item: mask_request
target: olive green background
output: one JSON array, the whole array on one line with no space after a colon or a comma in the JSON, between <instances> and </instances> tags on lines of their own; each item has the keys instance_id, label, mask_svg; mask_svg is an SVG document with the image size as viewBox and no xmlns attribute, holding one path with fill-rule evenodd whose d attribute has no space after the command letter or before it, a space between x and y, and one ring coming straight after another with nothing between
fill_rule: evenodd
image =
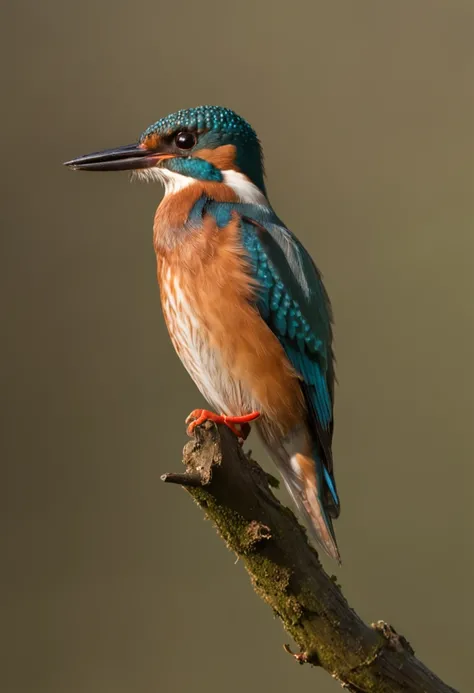
<instances>
[{"instance_id":1,"label":"olive green background","mask_svg":"<svg viewBox=\"0 0 474 693\"><path fill-rule=\"evenodd\" d=\"M293 2L210 2L16 0L3 6L1 303L2 321L2 598L1 690L6 693L273 692L338 691L340 686L323 671L297 666L281 647L288 639L269 609L253 593L245 572L182 490L159 483L160 473L180 468L186 413L203 402L171 348L161 316L151 238L152 216L163 191L156 185L129 184L128 175L71 173L60 162L83 153L133 141L149 123L179 108L209 103L232 106L255 126L264 144L270 198L281 217L302 238L324 274L335 311L339 386L336 410L335 461L343 512L336 528L344 562L342 569L325 562L336 573L351 604L369 621L385 618L404 634L427 665L460 690L472 689L473 479L473 360L474 5L456 0ZM257 440L250 445L263 460Z\"/></svg>"}]
</instances>

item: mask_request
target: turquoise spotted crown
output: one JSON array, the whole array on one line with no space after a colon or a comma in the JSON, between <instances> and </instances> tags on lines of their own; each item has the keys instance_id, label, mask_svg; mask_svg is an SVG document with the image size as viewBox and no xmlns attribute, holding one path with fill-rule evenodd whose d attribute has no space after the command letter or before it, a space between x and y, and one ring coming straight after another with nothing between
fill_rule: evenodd
<instances>
[{"instance_id":1,"label":"turquoise spotted crown","mask_svg":"<svg viewBox=\"0 0 474 693\"><path fill-rule=\"evenodd\" d=\"M245 174L265 193L263 161L261 147L256 133L247 121L230 109L218 106L201 106L194 108L180 110L159 120L147 128L140 138L140 142L153 135L164 136L169 136L181 129L198 131L199 136L198 141L192 152L208 148L213 149L228 143L236 147L235 163L239 170ZM173 165L180 167L180 173L184 165L188 170L192 164L180 162ZM193 176L196 172L196 164L194 164L194 171Z\"/></svg>"},{"instance_id":2,"label":"turquoise spotted crown","mask_svg":"<svg viewBox=\"0 0 474 693\"><path fill-rule=\"evenodd\" d=\"M159 120L147 128L142 135L141 140L152 134L167 135L180 128L202 130L213 130L232 135L236 135L244 141L254 141L258 138L252 127L241 117L230 109L218 106L201 106L194 108L180 110Z\"/></svg>"}]
</instances>

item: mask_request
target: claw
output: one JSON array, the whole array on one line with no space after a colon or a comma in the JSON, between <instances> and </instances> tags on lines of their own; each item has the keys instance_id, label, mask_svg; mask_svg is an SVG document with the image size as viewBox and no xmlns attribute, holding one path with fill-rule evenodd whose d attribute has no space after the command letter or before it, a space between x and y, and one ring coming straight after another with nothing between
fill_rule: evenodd
<instances>
[{"instance_id":1,"label":"claw","mask_svg":"<svg viewBox=\"0 0 474 693\"><path fill-rule=\"evenodd\" d=\"M253 421L260 416L260 412L251 412L250 414L239 416L233 416L219 415L213 412L203 409L195 409L190 413L186 419L186 423L189 424L187 428L187 435L192 436L195 428L203 423L207 420L226 425L236 436L242 444L249 434L250 430L249 422Z\"/></svg>"}]
</instances>

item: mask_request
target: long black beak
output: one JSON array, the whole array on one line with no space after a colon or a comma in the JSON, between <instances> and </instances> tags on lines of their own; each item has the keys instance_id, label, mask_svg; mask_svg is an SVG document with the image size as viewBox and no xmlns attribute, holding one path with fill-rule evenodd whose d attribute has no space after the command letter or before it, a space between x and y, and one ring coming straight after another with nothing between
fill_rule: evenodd
<instances>
[{"instance_id":1,"label":"long black beak","mask_svg":"<svg viewBox=\"0 0 474 693\"><path fill-rule=\"evenodd\" d=\"M154 167L160 158L160 154L151 151L136 144L132 144L113 149L93 153L76 158L66 162L63 164L74 170L101 171L130 170Z\"/></svg>"}]
</instances>

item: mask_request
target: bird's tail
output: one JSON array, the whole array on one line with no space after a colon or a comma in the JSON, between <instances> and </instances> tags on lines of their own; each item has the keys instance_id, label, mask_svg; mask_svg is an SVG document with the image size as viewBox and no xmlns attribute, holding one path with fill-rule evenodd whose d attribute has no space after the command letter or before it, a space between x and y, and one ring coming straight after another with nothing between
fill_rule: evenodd
<instances>
[{"instance_id":1,"label":"bird's tail","mask_svg":"<svg viewBox=\"0 0 474 693\"><path fill-rule=\"evenodd\" d=\"M263 418L258 424L258 429L273 460L277 465L292 498L308 528L310 538L322 548L326 553L340 564L341 560L332 523L332 519L339 515L339 501L334 479L321 458L305 428L294 431L292 435L283 438Z\"/></svg>"},{"instance_id":2,"label":"bird's tail","mask_svg":"<svg viewBox=\"0 0 474 693\"><path fill-rule=\"evenodd\" d=\"M325 551L329 555L340 564L341 561L331 517L338 515L334 510L335 501L337 503L337 495L332 496L332 492L336 493L334 485L318 456L312 457L296 452L291 458L291 470L285 469L283 475L285 482L296 504L306 517L308 521L308 528L312 537Z\"/></svg>"}]
</instances>

